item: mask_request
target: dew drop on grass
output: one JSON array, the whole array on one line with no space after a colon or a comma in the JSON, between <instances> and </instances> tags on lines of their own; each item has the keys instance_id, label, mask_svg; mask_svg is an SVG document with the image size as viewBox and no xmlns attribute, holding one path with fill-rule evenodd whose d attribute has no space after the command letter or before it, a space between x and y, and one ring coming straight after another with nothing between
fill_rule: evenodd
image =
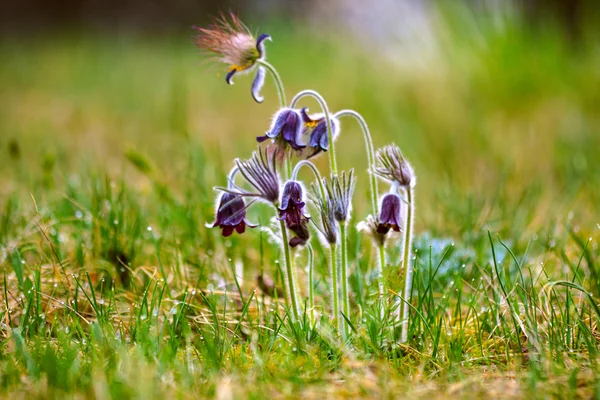
<instances>
[{"instance_id":1,"label":"dew drop on grass","mask_svg":"<svg viewBox=\"0 0 600 400\"><path fill-rule=\"evenodd\" d=\"M21 260L21 264L25 265L26 264L25 260ZM591 238L590 239L591 241Z\"/></svg>"},{"instance_id":2,"label":"dew drop on grass","mask_svg":"<svg viewBox=\"0 0 600 400\"><path fill-rule=\"evenodd\" d=\"M100 299L99 302L100 305L103 305L104 303L104 299Z\"/></svg>"},{"instance_id":3,"label":"dew drop on grass","mask_svg":"<svg viewBox=\"0 0 600 400\"><path fill-rule=\"evenodd\" d=\"M292 350L294 352L298 351L297 350L295 346Z\"/></svg>"},{"instance_id":4,"label":"dew drop on grass","mask_svg":"<svg viewBox=\"0 0 600 400\"><path fill-rule=\"evenodd\" d=\"M118 225L119 224L119 220L115 219L113 222L114 225Z\"/></svg>"},{"instance_id":5,"label":"dew drop on grass","mask_svg":"<svg viewBox=\"0 0 600 400\"><path fill-rule=\"evenodd\" d=\"M53 287L56 288L58 287L58 284L56 283L54 283Z\"/></svg>"},{"instance_id":6,"label":"dew drop on grass","mask_svg":"<svg viewBox=\"0 0 600 400\"><path fill-rule=\"evenodd\" d=\"M75 213L75 217L78 219L81 219L83 217L83 213L79 210L78 209Z\"/></svg>"},{"instance_id":7,"label":"dew drop on grass","mask_svg":"<svg viewBox=\"0 0 600 400\"><path fill-rule=\"evenodd\" d=\"M192 296L196 295L196 290L194 290L191 292Z\"/></svg>"},{"instance_id":8,"label":"dew drop on grass","mask_svg":"<svg viewBox=\"0 0 600 400\"><path fill-rule=\"evenodd\" d=\"M140 317L141 320L145 320L147 318L146 314L142 314Z\"/></svg>"},{"instance_id":9,"label":"dew drop on grass","mask_svg":"<svg viewBox=\"0 0 600 400\"><path fill-rule=\"evenodd\" d=\"M69 327L65 327L65 333L69 333Z\"/></svg>"},{"instance_id":10,"label":"dew drop on grass","mask_svg":"<svg viewBox=\"0 0 600 400\"><path fill-rule=\"evenodd\" d=\"M148 226L147 229L147 231L150 231L148 232L152 231L152 227L150 226Z\"/></svg>"},{"instance_id":11,"label":"dew drop on grass","mask_svg":"<svg viewBox=\"0 0 600 400\"><path fill-rule=\"evenodd\" d=\"M279 260L275 260L274 262L275 264L279 264Z\"/></svg>"},{"instance_id":12,"label":"dew drop on grass","mask_svg":"<svg viewBox=\"0 0 600 400\"><path fill-rule=\"evenodd\" d=\"M159 312L158 308L154 308L153 312L153 316L156 317L157 317Z\"/></svg>"}]
</instances>

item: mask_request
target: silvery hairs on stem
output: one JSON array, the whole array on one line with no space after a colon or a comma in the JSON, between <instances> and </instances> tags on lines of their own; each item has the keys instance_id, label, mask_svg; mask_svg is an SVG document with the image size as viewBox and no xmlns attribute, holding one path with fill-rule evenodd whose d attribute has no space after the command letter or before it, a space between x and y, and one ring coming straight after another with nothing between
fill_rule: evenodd
<instances>
[{"instance_id":1,"label":"silvery hairs on stem","mask_svg":"<svg viewBox=\"0 0 600 400\"><path fill-rule=\"evenodd\" d=\"M256 193L246 191L233 184L235 190L220 188L220 190L246 197L260 198L272 204L276 204L279 200L280 182L276 167L275 154L269 157L264 149L260 149L252 153L251 159L245 160L236 159L234 164L239 168L239 172L246 181L249 184L256 189Z\"/></svg>"},{"instance_id":2,"label":"silvery hairs on stem","mask_svg":"<svg viewBox=\"0 0 600 400\"><path fill-rule=\"evenodd\" d=\"M413 169L410 164L402 154L398 146L392 144L378 150L376 156L380 166L374 167L373 173L377 176L389 181L397 183L400 187L411 187L415 185L416 179Z\"/></svg>"}]
</instances>

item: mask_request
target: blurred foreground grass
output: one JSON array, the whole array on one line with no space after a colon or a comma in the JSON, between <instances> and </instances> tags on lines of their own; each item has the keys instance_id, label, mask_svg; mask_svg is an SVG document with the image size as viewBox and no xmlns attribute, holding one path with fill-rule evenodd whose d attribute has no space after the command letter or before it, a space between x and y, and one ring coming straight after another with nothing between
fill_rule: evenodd
<instances>
[{"instance_id":1,"label":"blurred foreground grass","mask_svg":"<svg viewBox=\"0 0 600 400\"><path fill-rule=\"evenodd\" d=\"M437 51L421 53L402 66L324 35L275 28L267 53L285 81L288 97L306 87L322 92L332 109L354 108L366 116L377 148L394 140L414 165L418 176L416 298L409 347L398 348L390 322L377 315L378 304L369 285L372 266L369 241L354 234L351 254L355 339L348 349L324 332L303 331L287 323L276 304L255 287L260 270L276 278L277 247L257 230L226 240L203 225L213 220L214 185L222 185L235 157L248 157L276 109L276 93L268 80L264 105L253 104L249 93L250 79L240 78L230 87L202 64L188 38L169 39L86 35L3 41L0 45L0 260L2 264L0 390L52 396L138 397L231 395L256 397L329 394L379 397L396 393L471 396L541 394L590 396L598 385L598 298L600 170L596 164L600 148L600 50L593 39L573 45L553 31L534 34L509 20L502 28L487 23L469 24L459 18L437 21ZM338 146L340 167L357 169L360 181L354 203L354 223L364 218L367 211L366 157L358 128L346 122ZM326 306L328 289L324 252L317 251L318 298ZM259 211L249 218L266 222L270 215ZM400 254L391 254L392 270ZM239 291L233 274L242 276ZM562 286L546 285L563 280Z\"/></svg>"}]
</instances>

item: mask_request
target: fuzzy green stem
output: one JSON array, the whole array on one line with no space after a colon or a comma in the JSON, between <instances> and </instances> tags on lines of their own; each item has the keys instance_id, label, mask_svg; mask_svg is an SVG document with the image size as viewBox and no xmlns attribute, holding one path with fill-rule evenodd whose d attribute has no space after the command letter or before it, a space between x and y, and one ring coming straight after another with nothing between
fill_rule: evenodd
<instances>
[{"instance_id":1,"label":"fuzzy green stem","mask_svg":"<svg viewBox=\"0 0 600 400\"><path fill-rule=\"evenodd\" d=\"M294 318L295 322L300 320L297 293L297 287L295 281L295 273L293 267L293 262L290 249L288 243L288 236L284 220L280 220L280 224L281 236L283 244L286 276L288 282L286 286L287 292L287 297L291 303L293 310ZM274 208L278 211L277 207Z\"/></svg>"},{"instance_id":2,"label":"fuzzy green stem","mask_svg":"<svg viewBox=\"0 0 600 400\"><path fill-rule=\"evenodd\" d=\"M317 92L313 90L303 90L296 95L292 100L289 107L293 108L300 99L304 97L312 97L316 99L320 106L325 116L327 126L328 138L328 143L329 147L328 151L329 155L331 173L335 176L337 176L337 167L335 150L334 145L333 131L332 127L331 116L327 104L322 96Z\"/></svg>"},{"instance_id":3,"label":"fuzzy green stem","mask_svg":"<svg viewBox=\"0 0 600 400\"><path fill-rule=\"evenodd\" d=\"M282 81L275 67L266 61L259 58L258 63L266 68L270 72L274 79L275 84L277 89L280 102L282 108L286 106L285 92Z\"/></svg>"},{"instance_id":4,"label":"fuzzy green stem","mask_svg":"<svg viewBox=\"0 0 600 400\"><path fill-rule=\"evenodd\" d=\"M366 145L369 170L370 180L370 189L372 213L374 217L378 215L378 202L377 198L378 194L378 189L377 180L372 171L375 169L375 152L371 134L365 119L357 112L353 110L342 110L334 114L334 118L340 118L345 116L352 117L358 122L363 133L363 137Z\"/></svg>"},{"instance_id":5,"label":"fuzzy green stem","mask_svg":"<svg viewBox=\"0 0 600 400\"><path fill-rule=\"evenodd\" d=\"M333 326L341 333L340 318L339 300L338 279L338 272L337 251L337 247L335 243L330 243L330 270L332 281L332 304L333 312L332 310Z\"/></svg>"},{"instance_id":6,"label":"fuzzy green stem","mask_svg":"<svg viewBox=\"0 0 600 400\"><path fill-rule=\"evenodd\" d=\"M327 199L326 193L322 178L319 171L316 167L311 161L306 160L302 160L297 163L291 175L291 180L296 181L299 171L302 166L306 166L310 168L318 182L321 195L325 202Z\"/></svg>"},{"instance_id":7,"label":"fuzzy green stem","mask_svg":"<svg viewBox=\"0 0 600 400\"><path fill-rule=\"evenodd\" d=\"M376 177L373 173L375 166L375 151L370 130L364 118L357 111L347 109L336 112L334 116L336 118L341 118L345 116L354 118L358 123L362 131L367 153L369 177L370 179L370 191L372 214L375 218L379 215L378 198L378 186ZM385 265L385 252L383 246L380 246L379 250L380 268L378 279L379 291L380 295L383 295L384 291L384 287L381 278L381 272Z\"/></svg>"},{"instance_id":8,"label":"fuzzy green stem","mask_svg":"<svg viewBox=\"0 0 600 400\"><path fill-rule=\"evenodd\" d=\"M340 224L341 248L341 274L343 310L346 318L350 319L350 305L348 291L348 265L347 242L347 229L346 225L343 220ZM346 321L342 321L343 331L344 337L347 338L349 334L349 327Z\"/></svg>"},{"instance_id":9,"label":"fuzzy green stem","mask_svg":"<svg viewBox=\"0 0 600 400\"><path fill-rule=\"evenodd\" d=\"M228 175L228 179L227 188L229 189L233 189L235 185L235 176L239 173L239 169L236 165L235 167L233 167Z\"/></svg>"},{"instance_id":10,"label":"fuzzy green stem","mask_svg":"<svg viewBox=\"0 0 600 400\"><path fill-rule=\"evenodd\" d=\"M314 253L311 245L307 243L308 259L308 265L309 271L308 275L309 283L308 281L309 291L309 315L311 326L315 327L314 326L315 322L314 309Z\"/></svg>"},{"instance_id":11,"label":"fuzzy green stem","mask_svg":"<svg viewBox=\"0 0 600 400\"><path fill-rule=\"evenodd\" d=\"M408 207L405 229L405 235L403 257L404 283L404 295L402 319L401 339L401 343L406 343L408 336L408 322L409 308L407 304L411 303L412 275L413 273L411 259L411 254L413 234L414 202L414 189L413 186L406 188L406 192Z\"/></svg>"}]
</instances>

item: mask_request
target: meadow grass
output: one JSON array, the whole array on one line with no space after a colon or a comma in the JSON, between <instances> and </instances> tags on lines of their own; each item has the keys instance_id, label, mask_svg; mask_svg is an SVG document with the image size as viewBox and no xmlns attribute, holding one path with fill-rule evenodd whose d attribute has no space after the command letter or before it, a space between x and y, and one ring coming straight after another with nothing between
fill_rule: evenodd
<instances>
[{"instance_id":1,"label":"meadow grass","mask_svg":"<svg viewBox=\"0 0 600 400\"><path fill-rule=\"evenodd\" d=\"M0 45L0 244L3 283L0 295L0 395L8 397L184 398L199 397L425 397L590 397L598 394L600 221L600 169L596 166L600 143L600 50L589 37L574 47L553 30L533 33L512 19L500 27L484 20L472 25L457 17L437 21L437 51L418 55L402 65L309 32L273 27L268 59L277 66L290 94L308 86L321 91L333 109L352 108L361 112L370 124L376 148L394 141L411 161L418 176L413 296L408 344L400 346L392 293L380 299L372 274L377 256L368 239L350 230L351 339L344 344L333 333L329 318L329 288L325 248L315 245L315 304L321 305L319 327L292 323L276 289L257 278L265 274L280 288L279 247L259 228L225 240L203 224L214 221L214 186L223 185L234 157L248 157L276 109L276 92L268 81L265 105L251 102L248 79L238 78L231 88L203 65L187 37L171 39L92 35L4 40ZM341 169L356 168L358 177L352 224L364 219L368 211L366 159L358 127L345 121L337 148ZM400 242L384 271L388 288L399 287ZM307 255L300 251L296 261L303 302L308 295ZM249 219L269 225L269 209L254 208ZM316 163L326 172L326 158Z\"/></svg>"}]
</instances>

